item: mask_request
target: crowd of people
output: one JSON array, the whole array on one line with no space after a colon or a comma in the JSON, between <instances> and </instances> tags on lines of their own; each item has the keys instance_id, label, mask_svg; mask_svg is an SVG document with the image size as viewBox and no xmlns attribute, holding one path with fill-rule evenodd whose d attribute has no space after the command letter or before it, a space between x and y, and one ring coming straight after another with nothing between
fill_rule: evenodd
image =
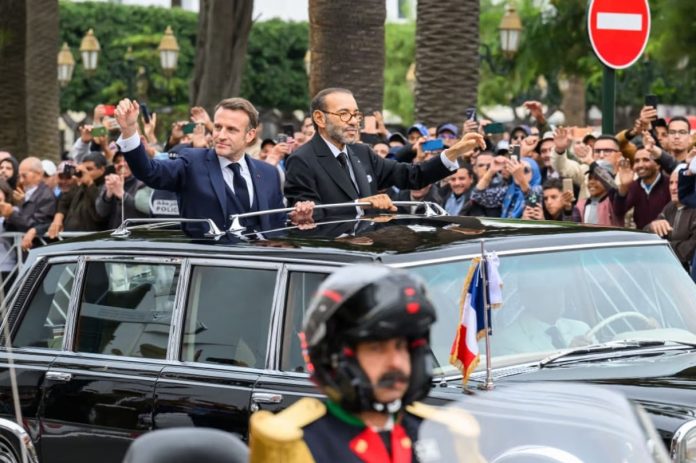
<instances>
[{"instance_id":1,"label":"crowd of people","mask_svg":"<svg viewBox=\"0 0 696 463\"><path fill-rule=\"evenodd\" d=\"M644 106L633 126L614 134L596 134L585 128L549 126L540 101L525 102L532 123L505 130L502 124L477 119L475 109L462 127L447 121L431 128L419 122L402 131L388 129L381 114L363 115L349 89L325 89L312 100L309 114L297 127L287 123L275 137L262 139L258 113L251 102L237 97L221 101L212 116L202 107L191 107L190 120L173 123L165 139L157 139L157 114L141 111L137 103L124 99L116 108L98 104L90 121L79 128L79 137L59 164L32 156L19 161L8 152L0 152L0 230L23 233L22 248L27 250L66 231L98 231L116 228L125 217L212 218L219 227L229 228L229 214L297 206L290 218L316 218L346 210L312 209L316 204L361 201L380 209L396 210L392 201L431 201L439 204L451 215L479 216L564 221L649 230L669 240L685 268L690 271L696 247L696 151L689 121L683 117L660 119L656 108ZM283 225L284 213L247 219L244 225L265 230ZM417 212L416 206L400 209L407 213ZM5 262L0 271L8 272L11 262Z\"/></svg>"}]
</instances>

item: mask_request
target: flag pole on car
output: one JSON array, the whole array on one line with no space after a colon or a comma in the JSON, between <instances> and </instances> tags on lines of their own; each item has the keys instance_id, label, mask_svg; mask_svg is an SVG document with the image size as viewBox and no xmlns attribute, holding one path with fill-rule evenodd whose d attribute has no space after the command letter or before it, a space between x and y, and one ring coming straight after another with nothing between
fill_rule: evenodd
<instances>
[{"instance_id":1,"label":"flag pole on car","mask_svg":"<svg viewBox=\"0 0 696 463\"><path fill-rule=\"evenodd\" d=\"M480 385L480 389L487 390L492 390L494 386L492 375L491 354L490 335L491 337L490 311L489 296L488 273L488 261L485 252L485 241L481 239L481 274L483 286L483 304L484 308L483 312L486 355L486 378L484 383Z\"/></svg>"}]
</instances>

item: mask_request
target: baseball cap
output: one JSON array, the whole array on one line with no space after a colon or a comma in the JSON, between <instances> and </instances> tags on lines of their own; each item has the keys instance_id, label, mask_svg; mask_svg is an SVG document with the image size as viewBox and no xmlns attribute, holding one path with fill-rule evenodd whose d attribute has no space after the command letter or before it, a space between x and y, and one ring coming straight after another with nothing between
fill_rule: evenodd
<instances>
[{"instance_id":1,"label":"baseball cap","mask_svg":"<svg viewBox=\"0 0 696 463\"><path fill-rule=\"evenodd\" d=\"M405 145L407 142L406 136L405 138L403 134L402 134L398 132L393 132L389 137L387 141L389 143L393 141L396 141L401 143Z\"/></svg>"},{"instance_id":2,"label":"baseball cap","mask_svg":"<svg viewBox=\"0 0 696 463\"><path fill-rule=\"evenodd\" d=\"M495 153L498 154L505 153L509 152L510 146L508 141L506 140L500 140L497 144L495 148Z\"/></svg>"},{"instance_id":3,"label":"baseball cap","mask_svg":"<svg viewBox=\"0 0 696 463\"><path fill-rule=\"evenodd\" d=\"M587 174L596 176L599 180L604 186L608 190L617 188L614 178L615 172L612 164L605 160L598 160L590 164Z\"/></svg>"},{"instance_id":4,"label":"baseball cap","mask_svg":"<svg viewBox=\"0 0 696 463\"><path fill-rule=\"evenodd\" d=\"M44 171L44 175L50 177L56 174L57 173L57 169L56 164L49 160L42 160L41 163Z\"/></svg>"},{"instance_id":5,"label":"baseball cap","mask_svg":"<svg viewBox=\"0 0 696 463\"><path fill-rule=\"evenodd\" d=\"M449 123L444 123L437 128L437 135L439 135L443 132L448 131L457 136L459 131L455 124Z\"/></svg>"},{"instance_id":6,"label":"baseball cap","mask_svg":"<svg viewBox=\"0 0 696 463\"><path fill-rule=\"evenodd\" d=\"M417 123L408 128L407 134L409 134L414 130L419 132L421 136L427 137L429 133L428 134L428 129L424 124L420 123Z\"/></svg>"}]
</instances>

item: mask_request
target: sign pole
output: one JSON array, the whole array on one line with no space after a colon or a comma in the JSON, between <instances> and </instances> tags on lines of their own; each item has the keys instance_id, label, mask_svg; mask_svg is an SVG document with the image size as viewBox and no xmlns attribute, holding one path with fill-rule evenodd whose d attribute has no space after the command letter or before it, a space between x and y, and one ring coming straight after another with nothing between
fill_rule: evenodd
<instances>
[{"instance_id":1,"label":"sign pole","mask_svg":"<svg viewBox=\"0 0 696 463\"><path fill-rule=\"evenodd\" d=\"M602 134L615 134L615 114L616 92L616 82L615 77L616 71L608 66L604 65L603 70L602 101Z\"/></svg>"}]
</instances>

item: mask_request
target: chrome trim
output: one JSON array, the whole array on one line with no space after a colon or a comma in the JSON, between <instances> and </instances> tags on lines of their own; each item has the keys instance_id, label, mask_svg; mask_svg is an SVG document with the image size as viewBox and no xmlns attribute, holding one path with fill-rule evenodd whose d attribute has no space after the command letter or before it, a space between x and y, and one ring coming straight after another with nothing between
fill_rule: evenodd
<instances>
[{"instance_id":1,"label":"chrome trim","mask_svg":"<svg viewBox=\"0 0 696 463\"><path fill-rule=\"evenodd\" d=\"M283 395L278 393L274 393L254 392L251 397L251 401L257 403L264 403L277 404L281 403L283 399Z\"/></svg>"},{"instance_id":2,"label":"chrome trim","mask_svg":"<svg viewBox=\"0 0 696 463\"><path fill-rule=\"evenodd\" d=\"M218 238L225 235L225 233L219 229L212 219L208 218L203 219L189 218L127 218L110 235L119 238L127 238L131 233L127 226L128 223L147 224L151 223L156 224L165 224L170 223L174 224L179 223L207 223L210 230L203 235L209 237Z\"/></svg>"},{"instance_id":3,"label":"chrome trim","mask_svg":"<svg viewBox=\"0 0 696 463\"><path fill-rule=\"evenodd\" d=\"M67 372L53 371L47 371L45 375L46 380L65 382L69 382L72 378L72 374Z\"/></svg>"},{"instance_id":4,"label":"chrome trim","mask_svg":"<svg viewBox=\"0 0 696 463\"><path fill-rule=\"evenodd\" d=\"M674 433L671 441L670 450L670 458L675 463L679 463L683 462L686 455L683 451L682 446L686 437L688 437L689 433L696 429L696 420L690 420L679 427Z\"/></svg>"},{"instance_id":5,"label":"chrome trim","mask_svg":"<svg viewBox=\"0 0 696 463\"><path fill-rule=\"evenodd\" d=\"M73 282L73 286L71 290L70 301L68 305L68 311L65 323L66 323L62 348L63 351L71 351L74 341L77 318L77 312L79 308L80 296L86 268L86 256L81 256L77 258L75 274Z\"/></svg>"},{"instance_id":6,"label":"chrome trim","mask_svg":"<svg viewBox=\"0 0 696 463\"><path fill-rule=\"evenodd\" d=\"M280 340L282 331L285 312L285 303L287 291L288 273L287 266L283 265L277 274L275 291L274 292L269 334L267 341L266 363L265 361L266 368L273 368L279 361L277 354L280 348Z\"/></svg>"},{"instance_id":7,"label":"chrome trim","mask_svg":"<svg viewBox=\"0 0 696 463\"><path fill-rule=\"evenodd\" d=\"M274 314L272 330L272 345L269 343L269 352L273 353L272 357L268 359L267 368L273 371L280 371L280 356L276 355L281 351L282 345L282 334L284 330L284 322L286 313L287 287L289 280L289 273L294 272L325 273L329 274L336 269L346 264L338 264L331 266L326 265L320 266L314 265L288 264L283 266L282 271L284 280L282 282L282 291L274 309Z\"/></svg>"},{"instance_id":8,"label":"chrome trim","mask_svg":"<svg viewBox=\"0 0 696 463\"><path fill-rule=\"evenodd\" d=\"M21 458L23 463L37 463L39 462L36 450L30 436L24 428L18 424L8 419L0 418L0 428L10 432L15 436L20 447Z\"/></svg>"},{"instance_id":9,"label":"chrome trim","mask_svg":"<svg viewBox=\"0 0 696 463\"><path fill-rule=\"evenodd\" d=\"M534 254L556 252L566 250L597 249L603 248L616 247L649 246L665 246L669 247L666 241L634 241L624 242L606 242L575 245L563 245L522 249L517 249L500 251L488 250L495 253L499 256L516 255ZM403 263L386 263L384 264L394 268L406 268L441 263L454 262L462 260L468 260L481 255L478 253L472 253L470 254L453 256L434 259L426 259Z\"/></svg>"},{"instance_id":10,"label":"chrome trim","mask_svg":"<svg viewBox=\"0 0 696 463\"><path fill-rule=\"evenodd\" d=\"M171 361L175 361L179 359L181 348L181 342L183 335L183 328L188 290L190 286L191 268L191 259L184 259L179 270L179 279L173 305L174 305L171 320L170 330L167 348L166 360Z\"/></svg>"},{"instance_id":11,"label":"chrome trim","mask_svg":"<svg viewBox=\"0 0 696 463\"><path fill-rule=\"evenodd\" d=\"M122 263L126 264L131 263L147 263L170 264L180 264L183 258L179 257L164 257L151 255L143 257L139 256L131 257L127 255L111 255L103 254L103 250L94 254L86 254L83 256L87 262L97 262Z\"/></svg>"},{"instance_id":12,"label":"chrome trim","mask_svg":"<svg viewBox=\"0 0 696 463\"><path fill-rule=\"evenodd\" d=\"M250 217L283 213L288 213L294 211L294 207L287 208L283 208L258 211L240 214L233 214L228 217L232 224L226 231L240 237L247 227L242 226L239 219ZM425 217L443 216L448 215L444 208L434 202L424 201L395 201L391 203L396 206L425 206ZM314 206L314 210L326 209L330 208L335 209L343 208L372 207L371 203L366 201L360 202L347 202L331 204L318 204Z\"/></svg>"}]
</instances>

